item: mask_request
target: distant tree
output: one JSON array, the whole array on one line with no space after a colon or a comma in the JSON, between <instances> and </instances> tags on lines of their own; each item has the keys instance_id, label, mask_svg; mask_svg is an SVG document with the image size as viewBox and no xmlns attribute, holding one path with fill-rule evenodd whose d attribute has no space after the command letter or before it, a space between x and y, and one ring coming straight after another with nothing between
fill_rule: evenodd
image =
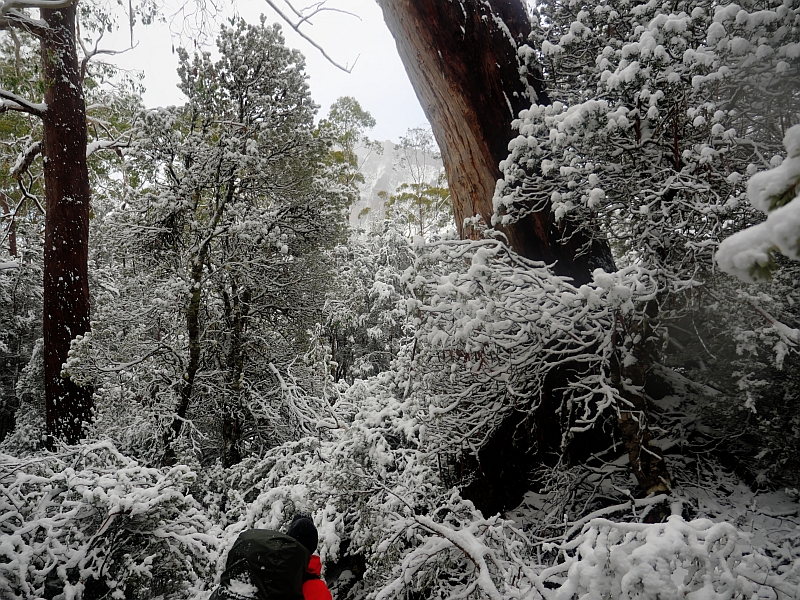
<instances>
[{"instance_id":1,"label":"distant tree","mask_svg":"<svg viewBox=\"0 0 800 600\"><path fill-rule=\"evenodd\" d=\"M386 203L386 216L397 224L410 239L416 236L427 238L438 233L452 223L452 203L444 172L437 164L441 157L436 146L431 130L424 127L410 128L406 135L401 138L398 148L400 159L396 168L402 171L404 181L392 195L384 191L378 193Z\"/></svg>"},{"instance_id":2,"label":"distant tree","mask_svg":"<svg viewBox=\"0 0 800 600\"><path fill-rule=\"evenodd\" d=\"M359 102L353 97L346 96L338 99L331 105L328 117L320 121L318 134L332 146L328 162L336 177L345 188L352 204L359 196L358 185L365 182L361 169L367 157L372 153L381 154L383 150L381 143L371 140L365 133L374 127L376 122L370 113L362 108ZM357 153L360 148L366 155L361 159Z\"/></svg>"}]
</instances>

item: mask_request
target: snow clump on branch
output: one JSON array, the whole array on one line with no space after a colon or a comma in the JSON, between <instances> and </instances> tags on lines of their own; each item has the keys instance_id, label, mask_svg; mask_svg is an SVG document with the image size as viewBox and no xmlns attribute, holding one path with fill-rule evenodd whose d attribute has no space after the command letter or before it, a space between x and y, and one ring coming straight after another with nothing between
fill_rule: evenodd
<instances>
[{"instance_id":1,"label":"snow clump on branch","mask_svg":"<svg viewBox=\"0 0 800 600\"><path fill-rule=\"evenodd\" d=\"M749 180L747 190L748 199L755 208L767 214L767 220L735 234L722 242L716 256L717 262L722 270L747 282L755 282L769 277L771 272L776 267L774 254L778 252L796 260L800 259L800 125L795 125L788 130L783 140L787 155L780 165L770 170L755 174Z\"/></svg>"}]
</instances>

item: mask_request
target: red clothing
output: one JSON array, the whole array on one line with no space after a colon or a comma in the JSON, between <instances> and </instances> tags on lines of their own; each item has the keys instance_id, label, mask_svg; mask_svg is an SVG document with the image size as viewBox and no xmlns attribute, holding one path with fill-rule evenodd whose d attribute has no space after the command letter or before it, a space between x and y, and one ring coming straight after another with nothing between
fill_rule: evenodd
<instances>
[{"instance_id":1,"label":"red clothing","mask_svg":"<svg viewBox=\"0 0 800 600\"><path fill-rule=\"evenodd\" d=\"M320 577L322 565L319 555L312 555L307 568L307 573L312 577L305 581L302 589L305 600L332 600L331 594L326 584Z\"/></svg>"}]
</instances>

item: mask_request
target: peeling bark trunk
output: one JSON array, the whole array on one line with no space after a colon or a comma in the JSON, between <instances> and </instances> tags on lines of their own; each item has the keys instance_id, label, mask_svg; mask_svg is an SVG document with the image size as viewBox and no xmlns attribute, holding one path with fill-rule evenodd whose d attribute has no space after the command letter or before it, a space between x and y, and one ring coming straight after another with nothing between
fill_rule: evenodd
<instances>
[{"instance_id":1,"label":"peeling bark trunk","mask_svg":"<svg viewBox=\"0 0 800 600\"><path fill-rule=\"evenodd\" d=\"M41 16L51 30L41 38L41 44L47 109L43 117L44 140L43 147L46 206L43 315L46 419L48 434L75 444L81 438L84 422L90 421L92 409L92 389L78 386L69 379L61 376L62 366L67 360L71 339L90 331L88 273L88 253L90 189L86 156L87 137L85 105L77 57L75 33L75 3L68 7L55 10L41 9Z\"/></svg>"},{"instance_id":2,"label":"peeling bark trunk","mask_svg":"<svg viewBox=\"0 0 800 600\"><path fill-rule=\"evenodd\" d=\"M550 103L540 73L524 66L517 49L526 43L531 30L527 13L520 0L463 0L459 2L436 0L378 0L388 27L395 38L400 56L439 145L452 196L456 223L461 238L476 236L476 231L464 227L464 219L479 215L488 226L494 213L492 201L497 180L502 176L498 164L508 157L508 142L517 135L510 125L522 109L528 109L535 98L541 105ZM553 264L556 274L572 277L579 284L589 281L591 270L597 266L614 267L606 242L592 244L589 252L579 252L590 240L581 232L573 232L570 225L556 225L549 207L510 226L497 228L507 236L510 247L523 256Z\"/></svg>"}]
</instances>

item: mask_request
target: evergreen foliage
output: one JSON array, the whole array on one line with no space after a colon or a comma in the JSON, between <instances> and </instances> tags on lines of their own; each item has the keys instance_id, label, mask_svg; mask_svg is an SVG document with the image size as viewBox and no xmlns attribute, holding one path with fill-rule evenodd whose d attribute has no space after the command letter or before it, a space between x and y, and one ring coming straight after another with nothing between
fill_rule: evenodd
<instances>
[{"instance_id":1,"label":"evergreen foliage","mask_svg":"<svg viewBox=\"0 0 800 600\"><path fill-rule=\"evenodd\" d=\"M227 465L237 462L243 454L280 443L302 432L311 433L329 394L326 375L316 369L314 319L323 308L332 261L329 252L343 236L346 195L324 169L325 143L313 134L315 106L308 95L301 54L285 48L278 25L248 25L241 20L222 30L218 44L220 59L213 62L209 54L180 53L181 88L190 100L185 106L143 112L128 155L129 187L97 226L98 246L112 250L97 275L104 292L97 297L95 330L75 344L67 369L76 379L100 386L98 426L150 461L170 460L175 435L201 445L203 460L212 460L222 454ZM300 405L286 406L296 387L309 390ZM131 428L122 413L142 425Z\"/></svg>"}]
</instances>

